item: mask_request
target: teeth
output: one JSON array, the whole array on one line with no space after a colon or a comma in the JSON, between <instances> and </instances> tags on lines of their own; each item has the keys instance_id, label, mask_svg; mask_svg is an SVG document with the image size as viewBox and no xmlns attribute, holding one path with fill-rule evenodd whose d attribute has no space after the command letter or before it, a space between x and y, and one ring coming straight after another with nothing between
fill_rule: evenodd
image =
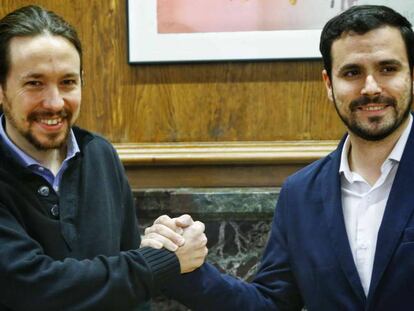
<instances>
[{"instance_id":1,"label":"teeth","mask_svg":"<svg viewBox=\"0 0 414 311\"><path fill-rule=\"evenodd\" d=\"M363 107L362 110L367 111L377 111L382 110L386 107L378 106L371 106L367 107Z\"/></svg>"},{"instance_id":2,"label":"teeth","mask_svg":"<svg viewBox=\"0 0 414 311\"><path fill-rule=\"evenodd\" d=\"M61 118L57 119L41 119L40 122L47 125L55 125L59 124L62 120Z\"/></svg>"}]
</instances>

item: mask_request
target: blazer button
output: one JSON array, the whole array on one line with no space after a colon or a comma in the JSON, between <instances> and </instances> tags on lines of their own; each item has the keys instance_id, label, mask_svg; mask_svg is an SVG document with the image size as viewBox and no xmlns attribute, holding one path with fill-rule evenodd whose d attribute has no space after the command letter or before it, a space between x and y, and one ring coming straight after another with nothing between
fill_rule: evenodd
<instances>
[{"instance_id":1,"label":"blazer button","mask_svg":"<svg viewBox=\"0 0 414 311\"><path fill-rule=\"evenodd\" d=\"M49 195L50 191L48 186L42 186L38 189L38 193L42 196L47 197Z\"/></svg>"},{"instance_id":2,"label":"blazer button","mask_svg":"<svg viewBox=\"0 0 414 311\"><path fill-rule=\"evenodd\" d=\"M53 217L58 217L60 213L59 208L60 207L56 204L54 204L51 209L50 212Z\"/></svg>"}]
</instances>

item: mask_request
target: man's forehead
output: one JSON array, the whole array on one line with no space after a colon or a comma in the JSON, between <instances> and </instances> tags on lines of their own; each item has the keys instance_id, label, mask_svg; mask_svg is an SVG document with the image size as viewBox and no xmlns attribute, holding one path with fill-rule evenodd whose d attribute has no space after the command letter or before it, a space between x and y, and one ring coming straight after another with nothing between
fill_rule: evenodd
<instances>
[{"instance_id":1,"label":"man's forehead","mask_svg":"<svg viewBox=\"0 0 414 311\"><path fill-rule=\"evenodd\" d=\"M343 62L352 62L360 59L361 60L382 61L384 57L390 59L394 58L398 59L402 62L409 59L407 57L405 43L399 29L395 27L385 26L359 34L354 31L343 32L338 39L333 42L331 48L332 66L340 65Z\"/></svg>"},{"instance_id":2,"label":"man's forehead","mask_svg":"<svg viewBox=\"0 0 414 311\"><path fill-rule=\"evenodd\" d=\"M30 75L28 74L40 74L42 67L45 67L49 62L54 64L54 66L64 67L68 67L68 70L79 73L80 69L80 56L73 44L63 37L59 36L45 35L40 35L29 37L15 37L11 39L9 48L10 70L19 68L19 71L25 71L20 74ZM76 65L76 69L71 68Z\"/></svg>"},{"instance_id":3,"label":"man's forehead","mask_svg":"<svg viewBox=\"0 0 414 311\"><path fill-rule=\"evenodd\" d=\"M20 48L24 46L27 50L28 48L31 53L37 52L35 51L42 49L45 45L56 48L60 48L64 46L68 49L77 51L75 46L68 40L64 36L54 35L47 33L42 33L42 34L31 36L16 36L11 38L9 46L9 53L13 54L29 52L26 50Z\"/></svg>"}]
</instances>

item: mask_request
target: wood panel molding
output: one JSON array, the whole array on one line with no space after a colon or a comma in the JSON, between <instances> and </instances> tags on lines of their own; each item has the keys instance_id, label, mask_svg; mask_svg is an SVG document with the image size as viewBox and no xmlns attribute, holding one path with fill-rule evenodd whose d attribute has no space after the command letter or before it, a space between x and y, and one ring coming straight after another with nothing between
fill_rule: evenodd
<instances>
[{"instance_id":1,"label":"wood panel molding","mask_svg":"<svg viewBox=\"0 0 414 311\"><path fill-rule=\"evenodd\" d=\"M114 144L117 151L124 165L144 166L181 165L237 165L302 164L306 164L325 156L336 148L338 141L334 140L324 140L320 141L285 141L263 142L227 142L205 143L134 143Z\"/></svg>"}]
</instances>

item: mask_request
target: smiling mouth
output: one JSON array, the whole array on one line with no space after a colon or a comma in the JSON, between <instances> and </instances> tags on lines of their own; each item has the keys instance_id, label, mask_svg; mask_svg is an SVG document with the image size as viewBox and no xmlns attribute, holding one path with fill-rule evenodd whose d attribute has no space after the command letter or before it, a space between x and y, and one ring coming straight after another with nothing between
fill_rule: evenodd
<instances>
[{"instance_id":1,"label":"smiling mouth","mask_svg":"<svg viewBox=\"0 0 414 311\"><path fill-rule=\"evenodd\" d=\"M62 123L62 118L47 119L43 118L38 120L40 121L39 122L46 125L50 126L57 125L61 123Z\"/></svg>"},{"instance_id":2,"label":"smiling mouth","mask_svg":"<svg viewBox=\"0 0 414 311\"><path fill-rule=\"evenodd\" d=\"M357 108L358 110L365 111L380 111L385 109L391 105L365 105Z\"/></svg>"}]
</instances>

